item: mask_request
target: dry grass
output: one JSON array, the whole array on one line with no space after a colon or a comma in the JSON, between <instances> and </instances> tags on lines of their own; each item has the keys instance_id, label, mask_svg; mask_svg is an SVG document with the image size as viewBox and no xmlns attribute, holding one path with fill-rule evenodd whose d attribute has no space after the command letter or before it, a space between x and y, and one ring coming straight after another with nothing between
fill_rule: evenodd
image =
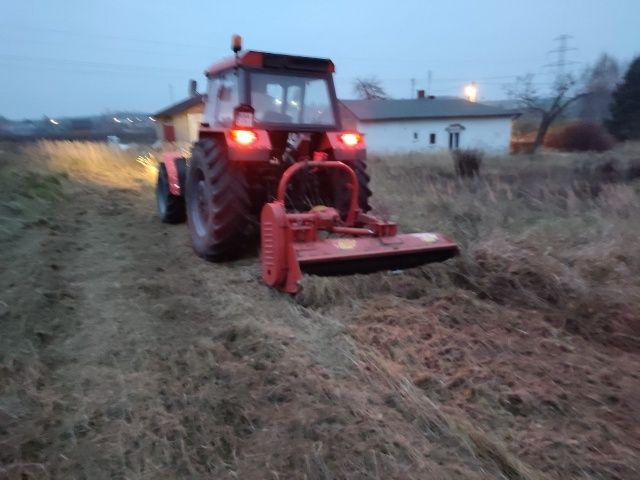
<instances>
[{"instance_id":1,"label":"dry grass","mask_svg":"<svg viewBox=\"0 0 640 480\"><path fill-rule=\"evenodd\" d=\"M10 201L0 211L12 220L3 244L0 297L9 311L0 310L0 478L154 478L449 479L634 479L640 469L637 421L629 414L640 409L640 319L640 183L631 173L640 160L638 145L627 145L606 154L541 154L534 157L485 157L479 178L458 180L449 155L371 158L376 212L396 219L405 231L438 230L452 234L461 244L463 254L453 261L403 272L333 278L305 277L303 293L295 301L263 287L255 258L215 267L192 256L183 228L165 228L154 219L151 181L154 156L137 162L140 152L122 152L97 144L45 143L0 156L0 178Z\"/></svg>"},{"instance_id":2,"label":"dry grass","mask_svg":"<svg viewBox=\"0 0 640 480\"><path fill-rule=\"evenodd\" d=\"M155 178L153 155L148 156L148 150L122 150L104 143L98 143L63 141L43 141L27 149L26 155L34 161L45 162L49 169L56 171L64 172L77 181L96 183L109 187L125 188L138 187L144 182L151 183ZM139 158L143 161L134 161Z\"/></svg>"},{"instance_id":3,"label":"dry grass","mask_svg":"<svg viewBox=\"0 0 640 480\"><path fill-rule=\"evenodd\" d=\"M332 316L355 316L350 328L359 342L373 346L392 371L410 375L422 389L472 441L479 455L494 457L507 478L536 478L542 471L563 478L633 478L640 465L637 461L640 444L636 421L626 416L629 409L639 405L640 295L640 186L633 169L640 158L639 145L627 145L606 154L548 154L484 159L481 177L462 181L455 176L453 161L445 155L375 158L370 162L377 212L383 216L392 213L405 231L437 230L451 234L460 244L463 252L456 260L395 275L383 274L335 279L306 278L301 301Z\"/></svg>"}]
</instances>

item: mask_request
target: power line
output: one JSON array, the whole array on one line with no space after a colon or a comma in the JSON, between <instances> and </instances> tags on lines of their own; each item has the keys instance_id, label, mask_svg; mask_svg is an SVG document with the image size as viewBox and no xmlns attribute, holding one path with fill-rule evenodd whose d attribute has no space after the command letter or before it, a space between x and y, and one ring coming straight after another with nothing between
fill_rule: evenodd
<instances>
[{"instance_id":1,"label":"power line","mask_svg":"<svg viewBox=\"0 0 640 480\"><path fill-rule=\"evenodd\" d=\"M121 70L172 73L191 73L192 70L184 68L179 68L151 65L146 65L124 64L60 58L46 57L35 57L20 55L10 55L0 54L0 60L12 62L34 62L40 65L43 63L48 63L54 66L66 66L93 69Z\"/></svg>"},{"instance_id":2,"label":"power line","mask_svg":"<svg viewBox=\"0 0 640 480\"><path fill-rule=\"evenodd\" d=\"M93 32L83 32L28 26L22 26L7 24L0 24L0 29L5 30L9 29L21 31L28 30L46 32L69 36L79 36L85 39L88 37L92 37L115 40L142 43L169 46L191 48L199 48L211 50L211 46L200 44L177 43L173 42L151 39L146 38L146 39L125 36L104 34Z\"/></svg>"}]
</instances>

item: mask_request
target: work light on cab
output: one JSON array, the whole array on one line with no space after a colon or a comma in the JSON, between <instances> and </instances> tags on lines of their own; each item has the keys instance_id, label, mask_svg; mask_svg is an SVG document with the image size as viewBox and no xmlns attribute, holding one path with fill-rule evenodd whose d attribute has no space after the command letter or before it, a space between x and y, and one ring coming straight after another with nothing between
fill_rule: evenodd
<instances>
[{"instance_id":1,"label":"work light on cab","mask_svg":"<svg viewBox=\"0 0 640 480\"><path fill-rule=\"evenodd\" d=\"M362 135L358 133L354 133L350 132L351 133L344 133L340 135L340 138L343 143L348 147L355 147L362 142Z\"/></svg>"},{"instance_id":2,"label":"work light on cab","mask_svg":"<svg viewBox=\"0 0 640 480\"><path fill-rule=\"evenodd\" d=\"M242 38L239 34L234 34L232 37L232 51L237 54L241 51L242 47Z\"/></svg>"}]
</instances>

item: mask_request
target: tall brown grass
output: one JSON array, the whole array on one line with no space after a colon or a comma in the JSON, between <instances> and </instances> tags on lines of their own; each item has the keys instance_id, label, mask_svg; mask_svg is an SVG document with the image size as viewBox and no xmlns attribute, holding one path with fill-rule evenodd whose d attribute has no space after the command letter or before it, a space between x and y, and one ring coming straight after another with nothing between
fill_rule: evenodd
<instances>
[{"instance_id":1,"label":"tall brown grass","mask_svg":"<svg viewBox=\"0 0 640 480\"><path fill-rule=\"evenodd\" d=\"M37 160L45 162L48 168L54 171L62 172L72 177L76 180L101 184L108 187L119 188L139 187L141 183L152 183L155 178L156 171L153 154L149 152L148 148L140 147L128 150L124 150L104 143L91 142L53 141L43 141L26 148L26 154L32 161Z\"/></svg>"},{"instance_id":2,"label":"tall brown grass","mask_svg":"<svg viewBox=\"0 0 640 480\"><path fill-rule=\"evenodd\" d=\"M581 318L580 333L607 342L640 346L640 324L620 322L606 312L640 312L640 245L636 240L640 235L640 183L632 173L640 156L640 145L625 145L620 149L600 154L541 154L532 156L488 157L484 160L482 174L472 179L457 179L453 159L447 155L376 157L370 159L374 212L398 221L404 231L440 231L451 235L460 245L461 255L453 261L407 272L399 279L387 274L351 277L347 279L306 279L302 302L319 306L390 292L418 296L434 287L453 286L467 289L501 304L524 305L548 310L561 318Z\"/></svg>"}]
</instances>

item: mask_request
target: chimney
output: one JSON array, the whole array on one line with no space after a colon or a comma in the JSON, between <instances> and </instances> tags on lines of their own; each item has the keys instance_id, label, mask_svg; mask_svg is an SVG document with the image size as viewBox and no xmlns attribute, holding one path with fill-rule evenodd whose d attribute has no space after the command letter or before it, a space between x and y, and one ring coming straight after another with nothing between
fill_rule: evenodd
<instances>
[{"instance_id":1,"label":"chimney","mask_svg":"<svg viewBox=\"0 0 640 480\"><path fill-rule=\"evenodd\" d=\"M421 89L419 90L417 90L417 98L420 99L424 99L425 97L425 90Z\"/></svg>"},{"instance_id":2,"label":"chimney","mask_svg":"<svg viewBox=\"0 0 640 480\"><path fill-rule=\"evenodd\" d=\"M188 91L189 97L194 97L198 95L197 88L197 81L192 79L189 82L189 89Z\"/></svg>"}]
</instances>

